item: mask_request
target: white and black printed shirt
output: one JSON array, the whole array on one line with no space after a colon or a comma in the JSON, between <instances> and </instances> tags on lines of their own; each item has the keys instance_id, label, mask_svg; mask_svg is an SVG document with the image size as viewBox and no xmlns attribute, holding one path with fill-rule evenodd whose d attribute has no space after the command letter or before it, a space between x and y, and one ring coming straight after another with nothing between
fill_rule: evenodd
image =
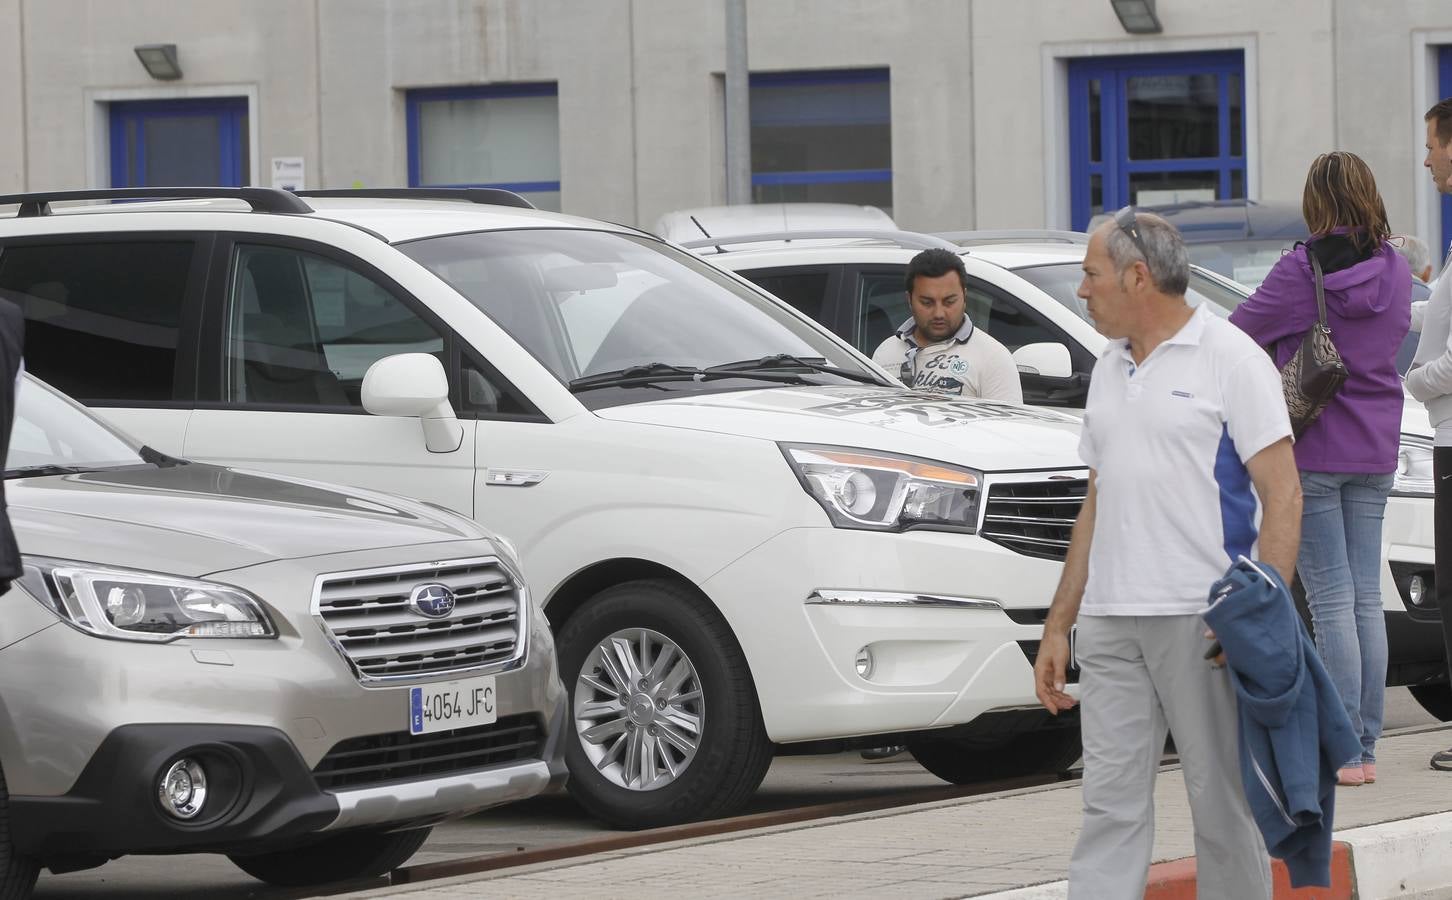
<instances>
[{"instance_id":1,"label":"white and black printed shirt","mask_svg":"<svg viewBox=\"0 0 1452 900\"><path fill-rule=\"evenodd\" d=\"M915 340L915 320L909 319L876 349L872 360L900 378L904 385L912 389L956 397L996 400L1021 404L1023 399L1017 366L1006 347L987 333L975 327L966 316L957 333L944 341L920 347Z\"/></svg>"}]
</instances>

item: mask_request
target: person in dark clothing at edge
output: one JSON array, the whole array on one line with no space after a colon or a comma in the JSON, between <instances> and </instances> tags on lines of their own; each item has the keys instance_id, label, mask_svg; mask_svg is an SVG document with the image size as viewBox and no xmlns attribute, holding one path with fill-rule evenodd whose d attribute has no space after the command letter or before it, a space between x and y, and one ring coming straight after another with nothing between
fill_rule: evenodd
<instances>
[{"instance_id":1,"label":"person in dark clothing at edge","mask_svg":"<svg viewBox=\"0 0 1452 900\"><path fill-rule=\"evenodd\" d=\"M1317 650L1361 742L1361 753L1340 763L1339 784L1353 786L1376 782L1375 746L1382 729L1388 650L1380 585L1382 520L1398 462L1400 426L1404 402L1395 356L1411 325L1411 274L1408 263L1388 240L1391 228L1370 167L1354 154L1337 150L1317 157L1307 173L1302 208L1312 238L1280 259L1253 295L1233 311L1229 320L1274 354L1277 367L1286 365L1317 321L1318 309L1311 253L1322 269L1328 328L1349 374L1343 387L1294 444L1303 495L1301 538L1296 567L1307 594Z\"/></svg>"},{"instance_id":2,"label":"person in dark clothing at edge","mask_svg":"<svg viewBox=\"0 0 1452 900\"><path fill-rule=\"evenodd\" d=\"M1408 392L1427 407L1430 423L1433 428L1435 587L1450 671L1452 667L1452 279L1443 275L1427 302L1418 348L1405 382ZM1438 102L1425 114L1427 154L1423 164L1430 172L1436 189L1443 194L1452 194L1452 97ZM1435 753L1430 762L1431 768L1452 772L1452 748Z\"/></svg>"},{"instance_id":3,"label":"person in dark clothing at edge","mask_svg":"<svg viewBox=\"0 0 1452 900\"><path fill-rule=\"evenodd\" d=\"M10 301L0 298L0 460L7 457L18 392L23 353L25 320L20 308ZM11 582L21 575L20 554L10 523L4 495L3 480L0 480L0 594L8 592Z\"/></svg>"}]
</instances>

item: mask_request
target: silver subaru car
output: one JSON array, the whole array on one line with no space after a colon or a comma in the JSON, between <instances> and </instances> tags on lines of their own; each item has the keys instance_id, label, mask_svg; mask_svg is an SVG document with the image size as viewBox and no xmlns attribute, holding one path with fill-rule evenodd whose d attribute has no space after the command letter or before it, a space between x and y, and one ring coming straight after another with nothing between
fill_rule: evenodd
<instances>
[{"instance_id":1,"label":"silver subaru car","mask_svg":"<svg viewBox=\"0 0 1452 900\"><path fill-rule=\"evenodd\" d=\"M383 873L414 854L433 823L538 794L562 783L563 693L548 625L526 589L511 547L462 516L392 496L175 460L130 441L48 386L28 377L22 381L5 473L9 511L24 558L24 574L0 600L0 882L9 896L26 894L42 866L58 873L95 866L127 853L224 852L247 873L270 883L293 886Z\"/></svg>"}]
</instances>

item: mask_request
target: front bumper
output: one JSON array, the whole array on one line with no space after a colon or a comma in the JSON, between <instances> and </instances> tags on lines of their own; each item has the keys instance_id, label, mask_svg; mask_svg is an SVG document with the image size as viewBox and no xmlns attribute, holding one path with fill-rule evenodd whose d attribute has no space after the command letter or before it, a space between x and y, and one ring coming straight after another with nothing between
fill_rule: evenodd
<instances>
[{"instance_id":1,"label":"front bumper","mask_svg":"<svg viewBox=\"0 0 1452 900\"><path fill-rule=\"evenodd\" d=\"M1387 502L1383 527L1383 561L1380 586L1387 627L1388 649L1388 685L1406 685L1444 683L1448 678L1440 611L1436 602L1433 497L1394 495ZM1425 590L1418 603L1413 601L1410 588L1413 577L1421 577Z\"/></svg>"},{"instance_id":2,"label":"front bumper","mask_svg":"<svg viewBox=\"0 0 1452 900\"><path fill-rule=\"evenodd\" d=\"M311 835L369 826L405 827L422 826L539 794L564 779L563 752L564 706L557 709L538 757L443 775L355 789L323 791L295 746L281 731L267 727L181 724L126 725L107 736L70 792L58 797L10 796L11 836L19 852L42 861L97 860L135 853L218 852L246 853L293 845ZM172 762L184 756L200 760L209 775L209 799L195 820L181 821L166 815L157 800L157 782Z\"/></svg>"},{"instance_id":3,"label":"front bumper","mask_svg":"<svg viewBox=\"0 0 1452 900\"><path fill-rule=\"evenodd\" d=\"M972 535L924 531L892 534L825 528L802 528L783 532L730 565L702 585L730 621L751 666L767 732L775 742L795 742L940 729L967 723L990 710L1036 707L1031 661L1062 565L1022 555ZM872 672L859 675L858 659L865 647L872 653ZM941 603L910 602L918 597L939 598Z\"/></svg>"}]
</instances>

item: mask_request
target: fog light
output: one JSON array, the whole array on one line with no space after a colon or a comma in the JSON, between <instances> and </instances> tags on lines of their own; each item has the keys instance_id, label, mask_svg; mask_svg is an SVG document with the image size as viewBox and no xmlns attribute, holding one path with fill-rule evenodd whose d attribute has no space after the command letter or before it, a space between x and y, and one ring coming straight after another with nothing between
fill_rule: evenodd
<instances>
[{"instance_id":1,"label":"fog light","mask_svg":"<svg viewBox=\"0 0 1452 900\"><path fill-rule=\"evenodd\" d=\"M174 763L161 779L158 790L160 803L166 812L176 818L184 820L192 819L200 813L207 798L207 782L203 767L195 760L184 758Z\"/></svg>"},{"instance_id":2,"label":"fog light","mask_svg":"<svg viewBox=\"0 0 1452 900\"><path fill-rule=\"evenodd\" d=\"M864 679L869 679L873 672L874 668L874 660L873 655L869 647L863 647L858 653L855 660L855 667L859 676Z\"/></svg>"},{"instance_id":3,"label":"fog light","mask_svg":"<svg viewBox=\"0 0 1452 900\"><path fill-rule=\"evenodd\" d=\"M1430 599L1425 580L1421 575L1413 575L1408 584L1408 597L1413 606L1422 607L1426 605Z\"/></svg>"}]
</instances>

